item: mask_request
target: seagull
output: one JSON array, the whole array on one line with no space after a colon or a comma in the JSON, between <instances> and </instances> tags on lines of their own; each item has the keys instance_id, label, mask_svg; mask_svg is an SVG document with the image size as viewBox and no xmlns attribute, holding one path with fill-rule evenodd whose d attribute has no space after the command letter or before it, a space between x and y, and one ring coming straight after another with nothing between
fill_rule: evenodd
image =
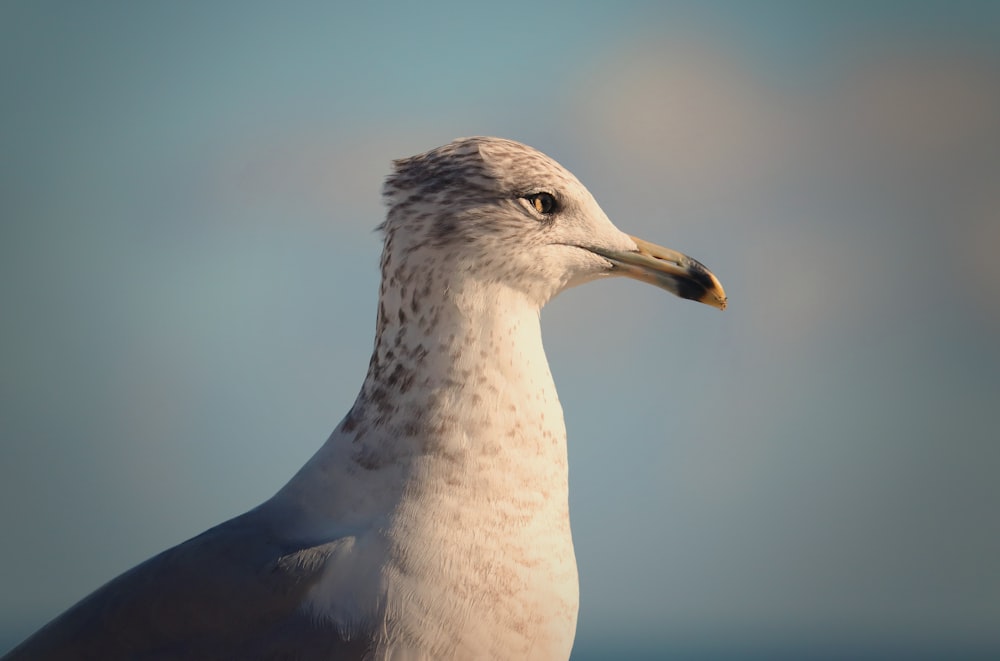
<instances>
[{"instance_id":1,"label":"seagull","mask_svg":"<svg viewBox=\"0 0 1000 661\"><path fill-rule=\"evenodd\" d=\"M354 405L316 453L273 497L256 507L150 559L105 584L27 639L3 659L187 660L466 659L568 659L575 635L579 599L577 570L569 521L567 446L563 414L542 345L539 315L544 304L562 290L599 278L625 276L655 285L679 296L725 310L727 299L719 280L696 259L618 231L579 180L548 156L516 141L488 137L463 138L416 156L395 161L383 191L387 206L375 342L366 377Z\"/></svg>"}]
</instances>

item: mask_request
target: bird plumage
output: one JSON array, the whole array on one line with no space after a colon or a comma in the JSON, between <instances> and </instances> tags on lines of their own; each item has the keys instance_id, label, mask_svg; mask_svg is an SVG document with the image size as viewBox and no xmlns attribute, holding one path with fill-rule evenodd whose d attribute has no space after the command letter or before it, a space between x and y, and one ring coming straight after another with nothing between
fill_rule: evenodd
<instances>
[{"instance_id":1,"label":"bird plumage","mask_svg":"<svg viewBox=\"0 0 1000 661\"><path fill-rule=\"evenodd\" d=\"M723 308L726 299L713 275L685 256L638 241L615 228L583 185L555 161L523 144L494 138L468 138L396 163L384 189L387 205L375 345L366 378L352 408L318 452L278 493L260 506L152 558L99 589L16 648L7 659L131 659L568 658L574 638L579 597L576 566L569 520L566 434L561 409L542 345L538 311L553 295L570 286L608 275L628 274Z\"/></svg>"}]
</instances>

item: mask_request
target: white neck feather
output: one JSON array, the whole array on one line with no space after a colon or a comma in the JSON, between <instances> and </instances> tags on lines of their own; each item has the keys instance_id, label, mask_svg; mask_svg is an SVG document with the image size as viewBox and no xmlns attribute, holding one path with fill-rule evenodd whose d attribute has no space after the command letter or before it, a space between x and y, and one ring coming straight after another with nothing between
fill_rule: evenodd
<instances>
[{"instance_id":1,"label":"white neck feather","mask_svg":"<svg viewBox=\"0 0 1000 661\"><path fill-rule=\"evenodd\" d=\"M578 591L568 512L567 449L562 413L542 346L538 310L523 294L498 286L470 285L412 314L422 317L416 324L383 299L378 334L368 375L356 404L325 445L272 502L285 511L290 533L304 537L349 537L351 541L337 551L310 601L314 615L341 622L346 613L366 612L407 648L431 656L557 657L568 654L575 628ZM464 621L462 631L438 631L436 622ZM350 604L328 602L326 595L357 595ZM482 603L495 604L488 613L475 610Z\"/></svg>"}]
</instances>

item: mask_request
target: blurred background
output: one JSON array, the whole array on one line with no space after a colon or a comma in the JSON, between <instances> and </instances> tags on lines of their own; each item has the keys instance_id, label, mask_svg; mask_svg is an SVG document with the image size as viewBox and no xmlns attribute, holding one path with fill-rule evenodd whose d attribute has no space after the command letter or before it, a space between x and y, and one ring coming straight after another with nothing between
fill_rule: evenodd
<instances>
[{"instance_id":1,"label":"blurred background","mask_svg":"<svg viewBox=\"0 0 1000 661\"><path fill-rule=\"evenodd\" d=\"M542 314L547 346L570 435L571 505L583 596L574 658L973 658L1000 653L1000 349L1000 4L991 2L781 2L227 3L6 2L0 4L0 650L5 650L105 581L151 555L267 499L317 449L351 404L366 370L376 316L381 182L391 161L470 134L500 135L532 144L576 172L621 229L693 255L713 268L731 296L725 314L629 281L604 281L562 294Z\"/></svg>"}]
</instances>

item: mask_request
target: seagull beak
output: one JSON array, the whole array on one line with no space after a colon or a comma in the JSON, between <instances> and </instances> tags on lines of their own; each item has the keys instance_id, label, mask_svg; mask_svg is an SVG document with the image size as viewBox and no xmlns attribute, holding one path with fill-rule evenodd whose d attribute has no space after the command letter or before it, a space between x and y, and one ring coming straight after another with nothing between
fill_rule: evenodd
<instances>
[{"instance_id":1,"label":"seagull beak","mask_svg":"<svg viewBox=\"0 0 1000 661\"><path fill-rule=\"evenodd\" d=\"M727 298L721 283L709 269L699 262L679 252L647 242L634 236L629 236L637 245L636 251L618 251L589 246L587 249L603 257L612 263L613 269L621 274L662 288L682 298L697 301L724 310L727 305Z\"/></svg>"}]
</instances>

